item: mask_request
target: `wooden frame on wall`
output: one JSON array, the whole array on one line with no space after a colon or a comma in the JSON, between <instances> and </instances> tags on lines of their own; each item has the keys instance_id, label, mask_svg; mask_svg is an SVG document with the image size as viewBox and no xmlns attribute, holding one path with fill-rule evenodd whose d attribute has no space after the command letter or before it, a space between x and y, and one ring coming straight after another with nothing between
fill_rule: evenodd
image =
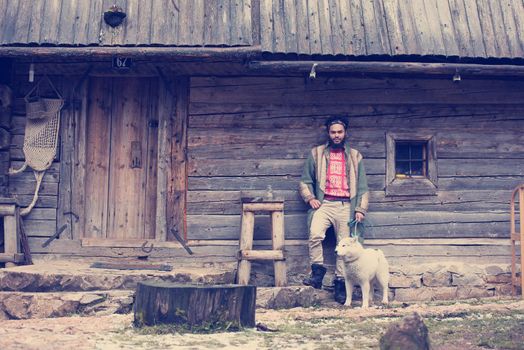
<instances>
[{"instance_id":1,"label":"wooden frame on wall","mask_svg":"<svg viewBox=\"0 0 524 350\"><path fill-rule=\"evenodd\" d=\"M432 195L436 195L438 187L437 160L436 149L436 138L434 134L423 132L410 132L408 133L386 132L386 184L385 188L386 196L409 196ZM417 178L409 178L401 179L396 177L395 156L395 146L398 141L426 142L427 169L427 173L425 177Z\"/></svg>"}]
</instances>

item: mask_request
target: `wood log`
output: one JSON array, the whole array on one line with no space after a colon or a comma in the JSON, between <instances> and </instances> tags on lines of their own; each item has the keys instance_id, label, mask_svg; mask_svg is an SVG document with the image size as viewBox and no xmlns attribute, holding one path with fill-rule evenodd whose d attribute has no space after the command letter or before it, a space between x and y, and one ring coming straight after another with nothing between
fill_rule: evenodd
<instances>
[{"instance_id":1,"label":"wood log","mask_svg":"<svg viewBox=\"0 0 524 350\"><path fill-rule=\"evenodd\" d=\"M184 285L154 281L138 283L134 307L134 323L136 327L150 326L161 324L171 324L182 329L193 331L204 330L237 330L243 327L255 327L256 286L220 285Z\"/></svg>"}]
</instances>

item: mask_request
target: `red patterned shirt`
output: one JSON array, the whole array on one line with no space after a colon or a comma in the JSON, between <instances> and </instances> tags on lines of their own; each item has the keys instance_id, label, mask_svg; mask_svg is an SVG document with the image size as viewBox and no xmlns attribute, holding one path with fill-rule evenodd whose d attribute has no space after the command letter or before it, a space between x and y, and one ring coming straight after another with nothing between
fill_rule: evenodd
<instances>
[{"instance_id":1,"label":"red patterned shirt","mask_svg":"<svg viewBox=\"0 0 524 350\"><path fill-rule=\"evenodd\" d=\"M346 168L345 154L344 149L337 149L335 150L331 149L329 157L329 164L327 172L325 195L329 196L342 197L348 198L350 195L347 181Z\"/></svg>"}]
</instances>

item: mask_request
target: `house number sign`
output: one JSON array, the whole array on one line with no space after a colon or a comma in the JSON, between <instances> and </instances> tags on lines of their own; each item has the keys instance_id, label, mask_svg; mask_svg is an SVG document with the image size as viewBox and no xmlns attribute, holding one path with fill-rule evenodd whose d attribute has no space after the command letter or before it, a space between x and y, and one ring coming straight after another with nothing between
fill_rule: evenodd
<instances>
[{"instance_id":1,"label":"house number sign","mask_svg":"<svg viewBox=\"0 0 524 350\"><path fill-rule=\"evenodd\" d=\"M133 63L132 59L127 57L119 57L117 56L112 58L112 67L115 69L130 69Z\"/></svg>"}]
</instances>

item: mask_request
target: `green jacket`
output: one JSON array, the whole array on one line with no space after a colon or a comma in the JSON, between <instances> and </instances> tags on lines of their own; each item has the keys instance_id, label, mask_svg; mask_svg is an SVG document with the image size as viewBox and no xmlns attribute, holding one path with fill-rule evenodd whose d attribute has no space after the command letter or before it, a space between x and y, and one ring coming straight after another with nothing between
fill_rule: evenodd
<instances>
[{"instance_id":1,"label":"green jacket","mask_svg":"<svg viewBox=\"0 0 524 350\"><path fill-rule=\"evenodd\" d=\"M323 203L329 158L329 144L328 143L312 148L306 161L299 185L299 191L301 196L306 203L315 198ZM346 173L350 195L351 208L350 209L350 222L354 221L356 211L366 215L369 202L369 194L365 169L362 161L363 157L359 151L350 147L348 143L345 143ZM312 216L315 210L311 208L308 212L308 228L310 225Z\"/></svg>"}]
</instances>

